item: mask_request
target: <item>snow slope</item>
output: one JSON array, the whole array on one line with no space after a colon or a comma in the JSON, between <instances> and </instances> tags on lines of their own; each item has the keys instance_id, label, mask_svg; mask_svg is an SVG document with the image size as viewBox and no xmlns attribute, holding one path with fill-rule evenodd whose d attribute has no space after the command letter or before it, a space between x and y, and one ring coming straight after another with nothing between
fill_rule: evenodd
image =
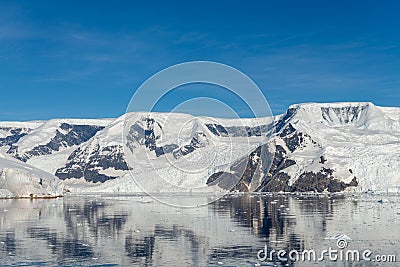
<instances>
[{"instance_id":1,"label":"snow slope","mask_svg":"<svg viewBox=\"0 0 400 267\"><path fill-rule=\"evenodd\" d=\"M333 192L346 190L363 192L369 190L384 192L400 192L400 176L398 172L400 165L400 108L382 108L369 103L340 103L322 104L311 103L305 104L292 105L285 114L276 123L276 133L269 139L269 145L276 147L272 167L257 178L261 181L256 191L329 191ZM249 183L243 183L243 179L251 180L258 177L242 177L242 185L245 186ZM209 181L215 185L218 181Z\"/></svg>"},{"instance_id":2,"label":"snow slope","mask_svg":"<svg viewBox=\"0 0 400 267\"><path fill-rule=\"evenodd\" d=\"M52 120L47 122L15 123L0 123L0 145L3 150L17 158L58 176L71 191L88 192L140 192L144 190L152 192L227 190L250 191L363 191L400 192L400 176L396 173L400 166L400 108L379 107L367 102L347 102L343 103L310 103L291 105L286 113L275 117L254 119L223 119L207 117L195 117L187 114L171 113L128 113L114 120Z\"/></svg>"},{"instance_id":3,"label":"snow slope","mask_svg":"<svg viewBox=\"0 0 400 267\"><path fill-rule=\"evenodd\" d=\"M88 142L80 146L69 160L66 166L57 170L56 175L63 179L70 179L65 183L77 191L135 192L142 191L183 191L210 190L206 184L209 175L214 171L229 165L233 161L263 142L265 133L272 128L273 118L232 120L203 117L194 117L188 114L168 113L129 113L117 119ZM102 182L93 186L84 183L83 179L90 182Z\"/></svg>"},{"instance_id":4,"label":"snow slope","mask_svg":"<svg viewBox=\"0 0 400 267\"><path fill-rule=\"evenodd\" d=\"M0 147L2 151L12 155L16 158L22 161L27 162L51 173L55 173L56 169L60 168L60 164L65 164L67 158L77 146L93 137L96 133L110 123L110 119L54 119L49 121L27 122L18 122L14 123L10 122L4 122L0 123L0 130L5 128L4 134L3 143L0 137Z\"/></svg>"},{"instance_id":5,"label":"snow slope","mask_svg":"<svg viewBox=\"0 0 400 267\"><path fill-rule=\"evenodd\" d=\"M23 137L29 133L33 130L39 127L45 123L46 122L40 121L36 121L32 122L1 122L0 125L0 150L4 152L6 152L10 147L11 146L16 143Z\"/></svg>"},{"instance_id":6,"label":"snow slope","mask_svg":"<svg viewBox=\"0 0 400 267\"><path fill-rule=\"evenodd\" d=\"M291 106L298 111L295 117L291 119L294 128L309 135L318 145L314 146L309 145L292 153L289 157L296 160L297 164L290 167L285 172L292 174L290 183L294 183L299 173L310 171L317 171L323 166L334 171L333 176L346 183L350 183L352 179L356 178L358 182L357 190L363 191L367 189L381 191L400 192L400 176L397 171L400 167L400 122L398 118L399 110L381 108L369 103L337 103L333 104L307 104ZM322 156L325 163L319 163Z\"/></svg>"}]
</instances>

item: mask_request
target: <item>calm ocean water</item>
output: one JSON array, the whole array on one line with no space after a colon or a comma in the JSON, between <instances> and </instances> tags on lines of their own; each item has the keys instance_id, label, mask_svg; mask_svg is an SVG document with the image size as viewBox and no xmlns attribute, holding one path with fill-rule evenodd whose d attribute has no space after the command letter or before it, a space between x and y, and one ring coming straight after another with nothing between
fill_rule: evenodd
<instances>
[{"instance_id":1,"label":"calm ocean water","mask_svg":"<svg viewBox=\"0 0 400 267\"><path fill-rule=\"evenodd\" d=\"M146 196L98 196L80 195L54 199L38 199L0 200L0 266L191 266L399 266L400 258L400 198L395 196L376 196L368 195L346 196L258 195L241 195L227 196L209 205L195 208L179 208L165 205ZM370 261L361 259L360 261L333 260L325 257L323 261L294 261L287 257L290 251L293 257L305 250L315 250L317 255L330 247L339 251L357 250L361 253L366 250L371 250ZM191 196L166 195L158 197L168 202L168 198L181 198L183 202L190 202L197 198L208 198L208 196ZM380 263L375 260L377 256L397 256L397 263ZM287 253L279 259L273 251L283 250ZM345 247L338 249L338 239L345 243ZM272 258L263 258L265 249Z\"/></svg>"}]
</instances>

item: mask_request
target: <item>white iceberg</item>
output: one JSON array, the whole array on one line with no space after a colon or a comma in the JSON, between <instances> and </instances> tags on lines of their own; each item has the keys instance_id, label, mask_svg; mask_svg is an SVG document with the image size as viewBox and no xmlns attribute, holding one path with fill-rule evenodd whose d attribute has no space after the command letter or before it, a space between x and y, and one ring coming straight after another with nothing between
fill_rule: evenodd
<instances>
[{"instance_id":1,"label":"white iceberg","mask_svg":"<svg viewBox=\"0 0 400 267\"><path fill-rule=\"evenodd\" d=\"M0 153L0 198L29 197L35 198L40 197L53 197L62 196L64 190L63 183L55 176L51 174L20 161L14 159Z\"/></svg>"}]
</instances>

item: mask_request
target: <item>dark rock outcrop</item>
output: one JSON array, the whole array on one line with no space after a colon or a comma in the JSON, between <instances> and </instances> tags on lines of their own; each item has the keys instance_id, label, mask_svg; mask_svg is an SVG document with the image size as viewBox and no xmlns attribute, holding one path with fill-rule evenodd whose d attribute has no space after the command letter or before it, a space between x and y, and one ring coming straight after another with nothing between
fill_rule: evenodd
<instances>
[{"instance_id":1,"label":"dark rock outcrop","mask_svg":"<svg viewBox=\"0 0 400 267\"><path fill-rule=\"evenodd\" d=\"M19 141L19 139L28 134L31 130L32 129L26 128L22 128L4 127L0 127L0 130L8 132L10 134L4 137L0 138L0 147L7 146L11 146L15 143Z\"/></svg>"},{"instance_id":2,"label":"dark rock outcrop","mask_svg":"<svg viewBox=\"0 0 400 267\"><path fill-rule=\"evenodd\" d=\"M225 127L221 125L217 124L206 124L206 126L210 131L212 133L217 136L226 137L245 137L260 136L264 135L273 128L269 125L263 125L251 127L249 126L235 126Z\"/></svg>"},{"instance_id":3,"label":"dark rock outcrop","mask_svg":"<svg viewBox=\"0 0 400 267\"><path fill-rule=\"evenodd\" d=\"M88 140L92 137L100 130L105 128L101 126L89 125L73 125L66 123L61 123L60 128L63 132L57 129L54 137L47 143L43 145L38 145L34 147L30 150L20 155L18 151L18 146L12 144L7 152L16 158L20 160L25 162L31 158L38 156L51 154L56 151L60 151L60 148L65 148L70 147L75 145L79 145Z\"/></svg>"},{"instance_id":4,"label":"dark rock outcrop","mask_svg":"<svg viewBox=\"0 0 400 267\"><path fill-rule=\"evenodd\" d=\"M189 144L183 146L176 150L172 152L175 158L177 159L190 153L199 148L207 146L209 143L206 135L202 132L196 132L194 136L192 138Z\"/></svg>"},{"instance_id":5,"label":"dark rock outcrop","mask_svg":"<svg viewBox=\"0 0 400 267\"><path fill-rule=\"evenodd\" d=\"M135 143L138 143L139 145L143 145L151 151L154 151L157 157L165 154L170 153L179 146L175 144L169 144L162 146L157 146L157 140L160 139L160 136L155 134L155 125L162 131L162 125L152 118L145 118L141 121L144 122L144 128L142 127L142 123L138 122L134 123L131 127L129 133L127 137L127 145L133 153L135 147Z\"/></svg>"},{"instance_id":6,"label":"dark rock outcrop","mask_svg":"<svg viewBox=\"0 0 400 267\"><path fill-rule=\"evenodd\" d=\"M329 123L333 123L338 120L340 124L347 124L356 122L365 111L366 113L369 105L367 103L366 105L360 106L356 106L334 107L321 107L321 110L323 119Z\"/></svg>"},{"instance_id":7,"label":"dark rock outcrop","mask_svg":"<svg viewBox=\"0 0 400 267\"><path fill-rule=\"evenodd\" d=\"M135 144L144 145L150 151L154 151L155 155L159 157L163 155L172 153L175 158L177 159L183 156L185 156L191 153L197 149L205 146L209 144L206 135L202 132L196 132L189 143L185 145L180 146L173 143L160 146L156 142L162 137L155 134L155 129L156 125L162 132L162 125L155 120L151 118L145 118L141 120L144 122L145 128L142 127L143 123L137 122L132 125L130 129L129 133L127 137L127 146L133 153L135 148Z\"/></svg>"},{"instance_id":8,"label":"dark rock outcrop","mask_svg":"<svg viewBox=\"0 0 400 267\"><path fill-rule=\"evenodd\" d=\"M232 166L241 166L245 171L240 175L236 172L218 172L211 175L206 183L210 186L218 186L226 190L237 191L284 192L340 192L351 186L359 186L356 177L349 183L345 183L334 177L334 169L323 167L317 172L304 172L292 183L290 183L291 177L284 171L289 167L297 164L295 160L288 157L290 153L292 153L308 145L317 146L319 145L308 135L298 131L289 122L285 127L281 127L280 137L286 145L287 149L280 145L275 145L275 153L262 153L261 150L268 150L266 145L259 146L251 153L237 162ZM323 165L327 160L321 155L318 162ZM284 116L283 121L287 117L291 116L288 110L289 114ZM253 184L257 185L256 189ZM246 164L245 168L242 164ZM270 164L265 163L270 162Z\"/></svg>"},{"instance_id":9,"label":"dark rock outcrop","mask_svg":"<svg viewBox=\"0 0 400 267\"><path fill-rule=\"evenodd\" d=\"M57 170L55 174L58 177L63 180L71 178L83 178L87 181L92 182L104 182L108 180L117 178L119 176L109 176L101 172L108 169L119 171L125 171L129 170L124 157L122 146L115 145L111 146L107 146L102 148L97 144L95 147L91 149L87 148L83 150L80 148L76 149L68 158L68 162L64 167Z\"/></svg>"}]
</instances>

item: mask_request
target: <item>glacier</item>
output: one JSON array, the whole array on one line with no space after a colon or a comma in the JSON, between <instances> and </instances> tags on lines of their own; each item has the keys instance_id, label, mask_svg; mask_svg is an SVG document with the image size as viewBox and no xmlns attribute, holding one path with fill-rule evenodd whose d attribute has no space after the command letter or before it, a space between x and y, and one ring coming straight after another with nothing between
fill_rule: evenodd
<instances>
[{"instance_id":1,"label":"glacier","mask_svg":"<svg viewBox=\"0 0 400 267\"><path fill-rule=\"evenodd\" d=\"M147 112L127 113L115 119L56 119L48 121L22 122L0 122L0 152L16 158L12 162L25 162L50 175L54 175L61 179L64 186L73 192L110 192L114 193L153 192L213 192L217 191L274 192L379 192L400 193L400 185L400 107L381 107L369 102L344 102L340 103L312 103L294 104L283 114L272 117L249 119L226 119L207 117L196 117L188 114Z\"/></svg>"},{"instance_id":2,"label":"glacier","mask_svg":"<svg viewBox=\"0 0 400 267\"><path fill-rule=\"evenodd\" d=\"M363 192L371 191L376 192L396 193L400 192L400 177L397 170L400 166L400 139L399 108L386 108L378 107L371 103L340 103L322 104L310 103L292 105L276 122L276 131L269 140L269 145L273 145L275 151L271 168L265 171L262 181L256 191L293 192L338 192L342 191ZM243 177L240 185L248 185L243 180L251 181L251 177ZM229 179L229 176L220 174L220 180ZM215 183L219 181L211 181Z\"/></svg>"},{"instance_id":3,"label":"glacier","mask_svg":"<svg viewBox=\"0 0 400 267\"><path fill-rule=\"evenodd\" d=\"M14 159L7 155L0 154L0 198L24 198L28 197L33 198L45 198L62 196L64 193L64 186L61 180L57 177L49 173L34 167L18 160Z\"/></svg>"}]
</instances>

